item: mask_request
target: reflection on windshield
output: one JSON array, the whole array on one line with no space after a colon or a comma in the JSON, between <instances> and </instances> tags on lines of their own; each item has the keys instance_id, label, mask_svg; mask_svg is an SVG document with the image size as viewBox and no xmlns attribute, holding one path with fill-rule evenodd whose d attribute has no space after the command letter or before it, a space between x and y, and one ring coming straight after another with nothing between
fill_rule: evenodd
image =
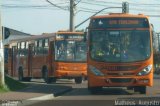
<instances>
[{"instance_id":1,"label":"reflection on windshield","mask_svg":"<svg viewBox=\"0 0 160 106\"><path fill-rule=\"evenodd\" d=\"M91 58L98 61L113 62L130 62L139 61L147 59L150 55L150 40L149 31L144 31L132 30L130 31L92 31L91 34L91 43L90 50Z\"/></svg>"},{"instance_id":2,"label":"reflection on windshield","mask_svg":"<svg viewBox=\"0 0 160 106\"><path fill-rule=\"evenodd\" d=\"M61 41L56 41L55 48L55 60L60 61L78 61L76 62L81 61L86 61L86 43L82 41L74 41L60 40Z\"/></svg>"}]
</instances>

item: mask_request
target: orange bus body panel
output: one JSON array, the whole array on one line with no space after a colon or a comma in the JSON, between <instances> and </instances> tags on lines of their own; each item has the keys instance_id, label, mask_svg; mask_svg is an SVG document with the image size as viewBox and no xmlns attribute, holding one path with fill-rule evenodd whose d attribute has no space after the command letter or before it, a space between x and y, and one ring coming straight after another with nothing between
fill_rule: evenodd
<instances>
[{"instance_id":1,"label":"orange bus body panel","mask_svg":"<svg viewBox=\"0 0 160 106\"><path fill-rule=\"evenodd\" d=\"M87 60L88 66L87 70L88 80L88 87L117 87L142 86L153 86L153 70L154 72L153 65L153 50L151 47L151 54L149 58L143 61L126 63L120 62L110 63L112 62L99 62L91 59L90 50L89 52L87 58L88 56L88 62ZM148 17L143 15L139 15L125 14L120 13L118 14L112 14L108 15L96 16L91 17L91 20L98 19L106 19L123 18L125 17L130 18L144 18L148 19ZM146 75L139 76L137 75L142 69L151 64L152 66L151 72ZM98 70L104 74L104 76L98 76L94 74L90 70L89 66L92 66L98 69ZM122 28L112 28L108 28L108 30L122 30ZM98 28L100 29L93 28L94 31L99 30L97 31L105 30L105 28ZM135 28L135 30L139 29L140 30L146 30L147 28ZM152 38L151 30L149 27L150 34L150 38ZM88 46L92 45L90 40L88 42ZM132 28L123 28L123 29L127 30ZM152 48L152 39L150 39L151 45ZM89 31L93 29L89 27ZM89 35L89 39L91 35ZM90 31L89 33L90 34Z\"/></svg>"},{"instance_id":2,"label":"orange bus body panel","mask_svg":"<svg viewBox=\"0 0 160 106\"><path fill-rule=\"evenodd\" d=\"M85 63L74 63L60 62L56 62L55 65L55 70L54 75L58 77L75 77L82 76L86 77L87 75L87 70L86 72L87 68L87 64Z\"/></svg>"}]
</instances>

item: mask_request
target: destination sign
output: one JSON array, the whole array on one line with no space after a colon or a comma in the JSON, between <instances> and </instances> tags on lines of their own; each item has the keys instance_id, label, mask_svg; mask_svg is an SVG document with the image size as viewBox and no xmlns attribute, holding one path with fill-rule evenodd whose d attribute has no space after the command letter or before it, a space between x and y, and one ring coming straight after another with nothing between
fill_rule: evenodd
<instances>
[{"instance_id":1,"label":"destination sign","mask_svg":"<svg viewBox=\"0 0 160 106\"><path fill-rule=\"evenodd\" d=\"M149 23L147 19L145 18L101 18L97 19L92 19L90 24L90 28L149 28Z\"/></svg>"},{"instance_id":2,"label":"destination sign","mask_svg":"<svg viewBox=\"0 0 160 106\"><path fill-rule=\"evenodd\" d=\"M124 24L130 25L128 24L134 25L138 25L139 24L139 20L109 20L109 24L111 25L115 24L119 24L124 25L122 24L126 25Z\"/></svg>"},{"instance_id":3,"label":"destination sign","mask_svg":"<svg viewBox=\"0 0 160 106\"><path fill-rule=\"evenodd\" d=\"M55 38L60 39L83 39L85 37L83 35L79 35L73 34L75 35L67 34L59 34L55 36L57 37Z\"/></svg>"}]
</instances>

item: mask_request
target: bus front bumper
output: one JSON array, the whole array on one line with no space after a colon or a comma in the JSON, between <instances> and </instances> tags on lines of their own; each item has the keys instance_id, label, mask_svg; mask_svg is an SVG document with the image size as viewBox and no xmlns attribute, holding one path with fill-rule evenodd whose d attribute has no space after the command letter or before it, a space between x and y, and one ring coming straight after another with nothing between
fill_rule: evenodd
<instances>
[{"instance_id":1,"label":"bus front bumper","mask_svg":"<svg viewBox=\"0 0 160 106\"><path fill-rule=\"evenodd\" d=\"M71 78L80 77L86 77L87 76L87 72L85 71L68 71L60 70L56 70L54 73L55 76L58 77L67 77Z\"/></svg>"},{"instance_id":2,"label":"bus front bumper","mask_svg":"<svg viewBox=\"0 0 160 106\"><path fill-rule=\"evenodd\" d=\"M149 75L147 76L142 76L126 77L107 77L103 76L105 77L100 76L96 76L92 75L94 76L88 76L88 83L90 87L99 87L97 86L104 87L120 87L135 86L152 86L153 84L153 77L152 79Z\"/></svg>"}]
</instances>

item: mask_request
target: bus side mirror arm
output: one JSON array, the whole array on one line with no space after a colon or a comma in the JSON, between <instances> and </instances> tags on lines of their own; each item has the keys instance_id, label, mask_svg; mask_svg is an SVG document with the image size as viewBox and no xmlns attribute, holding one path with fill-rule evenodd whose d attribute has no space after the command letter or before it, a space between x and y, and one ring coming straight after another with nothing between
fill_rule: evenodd
<instances>
[{"instance_id":1,"label":"bus side mirror arm","mask_svg":"<svg viewBox=\"0 0 160 106\"><path fill-rule=\"evenodd\" d=\"M87 36L88 32L87 34L88 28L88 26L85 30L84 35L84 42L88 41L87 40Z\"/></svg>"}]
</instances>

